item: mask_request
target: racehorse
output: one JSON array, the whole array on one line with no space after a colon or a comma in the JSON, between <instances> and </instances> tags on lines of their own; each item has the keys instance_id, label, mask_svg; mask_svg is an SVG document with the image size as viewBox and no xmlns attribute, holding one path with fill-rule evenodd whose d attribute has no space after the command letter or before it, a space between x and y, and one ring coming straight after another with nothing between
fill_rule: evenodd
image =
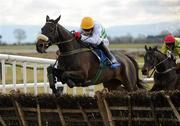
<instances>
[{"instance_id":1,"label":"racehorse","mask_svg":"<svg viewBox=\"0 0 180 126\"><path fill-rule=\"evenodd\" d=\"M57 45L60 52L58 59L58 65L57 69L54 69L53 76L56 76L63 84L65 83L71 87L70 85L79 86L85 86L94 85L98 84L103 83L104 87L110 90L122 90L133 91L143 87L139 78L138 73L138 66L134 58L120 52L115 52L114 54L118 61L121 62L121 67L114 69L109 68L108 66L102 65L100 60L95 52L92 48L88 48L81 40L76 40L73 34L62 26L58 22L61 16L54 20L49 18L47 15L45 25L41 29L41 37L37 37L36 49L40 53L45 53L47 48L53 44ZM50 85L55 93L55 88L54 84Z\"/></svg>"},{"instance_id":2,"label":"racehorse","mask_svg":"<svg viewBox=\"0 0 180 126\"><path fill-rule=\"evenodd\" d=\"M173 59L171 55L170 57L165 54L161 53L157 48L158 47L150 48L152 47L147 48L146 44L145 46L145 50L146 50L144 57L144 64L142 70L142 74L145 75L149 75L149 71L153 69L153 71L150 76L155 72L154 75L154 84L151 90L150 91L168 90L180 89L180 75L177 73L176 68L176 64L174 59Z\"/></svg>"}]
</instances>

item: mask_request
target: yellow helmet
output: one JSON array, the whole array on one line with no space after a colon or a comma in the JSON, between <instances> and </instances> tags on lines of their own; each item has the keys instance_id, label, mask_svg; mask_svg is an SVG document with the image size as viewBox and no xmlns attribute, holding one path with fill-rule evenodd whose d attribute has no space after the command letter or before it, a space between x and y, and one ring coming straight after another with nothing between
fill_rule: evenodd
<instances>
[{"instance_id":1,"label":"yellow helmet","mask_svg":"<svg viewBox=\"0 0 180 126\"><path fill-rule=\"evenodd\" d=\"M81 22L81 28L84 29L90 29L94 27L94 20L90 17L84 17Z\"/></svg>"}]
</instances>

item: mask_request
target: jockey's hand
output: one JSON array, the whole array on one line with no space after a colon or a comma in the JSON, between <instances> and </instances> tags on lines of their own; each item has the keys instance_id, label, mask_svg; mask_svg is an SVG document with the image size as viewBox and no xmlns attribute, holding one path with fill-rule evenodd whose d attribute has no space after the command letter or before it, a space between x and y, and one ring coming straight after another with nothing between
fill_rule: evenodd
<instances>
[{"instance_id":1,"label":"jockey's hand","mask_svg":"<svg viewBox=\"0 0 180 126\"><path fill-rule=\"evenodd\" d=\"M167 57L170 58L172 57L172 52L168 50L167 51Z\"/></svg>"},{"instance_id":2,"label":"jockey's hand","mask_svg":"<svg viewBox=\"0 0 180 126\"><path fill-rule=\"evenodd\" d=\"M79 32L74 32L73 34L76 39L79 40L81 37L81 33Z\"/></svg>"},{"instance_id":3,"label":"jockey's hand","mask_svg":"<svg viewBox=\"0 0 180 126\"><path fill-rule=\"evenodd\" d=\"M167 54L168 58L172 59L172 60L176 61L176 57L174 55L171 51L167 51Z\"/></svg>"},{"instance_id":4,"label":"jockey's hand","mask_svg":"<svg viewBox=\"0 0 180 126\"><path fill-rule=\"evenodd\" d=\"M175 55L171 55L173 56L171 57L174 62L176 62L176 56Z\"/></svg>"}]
</instances>

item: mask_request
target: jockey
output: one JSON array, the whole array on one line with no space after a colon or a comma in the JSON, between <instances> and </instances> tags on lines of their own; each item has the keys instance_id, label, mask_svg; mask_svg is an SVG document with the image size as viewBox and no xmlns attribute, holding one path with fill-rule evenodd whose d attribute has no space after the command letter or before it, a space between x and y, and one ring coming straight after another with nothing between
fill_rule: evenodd
<instances>
[{"instance_id":1,"label":"jockey","mask_svg":"<svg viewBox=\"0 0 180 126\"><path fill-rule=\"evenodd\" d=\"M172 55L179 56L180 58L180 38L174 37L174 36L170 34L166 36L165 36L163 45L161 49L161 52L168 55L169 52L172 52L174 54Z\"/></svg>"},{"instance_id":2,"label":"jockey","mask_svg":"<svg viewBox=\"0 0 180 126\"><path fill-rule=\"evenodd\" d=\"M81 22L80 28L78 32L74 32L74 36L78 39L79 39L84 42L89 44L102 50L108 58L110 60L111 68L116 68L120 66L120 64L108 49L109 41L107 37L106 31L105 30L102 26L102 25L96 22L94 22L94 20L90 17L84 17Z\"/></svg>"},{"instance_id":3,"label":"jockey","mask_svg":"<svg viewBox=\"0 0 180 126\"><path fill-rule=\"evenodd\" d=\"M176 59L175 55L176 56L180 57L180 38L176 37L172 36L174 35L168 34L170 35L165 36L164 41L164 43L161 49L161 52L165 54L167 54L167 56L171 57L176 63L177 73L180 73L180 60L176 60Z\"/></svg>"}]
</instances>

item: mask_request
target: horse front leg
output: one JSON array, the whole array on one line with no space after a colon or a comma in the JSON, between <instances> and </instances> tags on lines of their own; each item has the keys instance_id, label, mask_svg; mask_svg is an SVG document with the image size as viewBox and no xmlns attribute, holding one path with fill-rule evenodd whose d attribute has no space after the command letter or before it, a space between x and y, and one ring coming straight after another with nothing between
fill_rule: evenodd
<instances>
[{"instance_id":1,"label":"horse front leg","mask_svg":"<svg viewBox=\"0 0 180 126\"><path fill-rule=\"evenodd\" d=\"M62 81L67 83L67 85L71 88L77 85L77 83L82 83L86 81L87 77L84 71L80 70L76 71L67 71L63 73L61 77Z\"/></svg>"},{"instance_id":2,"label":"horse front leg","mask_svg":"<svg viewBox=\"0 0 180 126\"><path fill-rule=\"evenodd\" d=\"M62 74L64 72L59 69L53 67L55 66L49 65L51 66L48 66L47 70L47 74L50 88L51 88L54 94L57 94L58 92L56 88L55 89L55 84L58 80L59 82Z\"/></svg>"}]
</instances>

